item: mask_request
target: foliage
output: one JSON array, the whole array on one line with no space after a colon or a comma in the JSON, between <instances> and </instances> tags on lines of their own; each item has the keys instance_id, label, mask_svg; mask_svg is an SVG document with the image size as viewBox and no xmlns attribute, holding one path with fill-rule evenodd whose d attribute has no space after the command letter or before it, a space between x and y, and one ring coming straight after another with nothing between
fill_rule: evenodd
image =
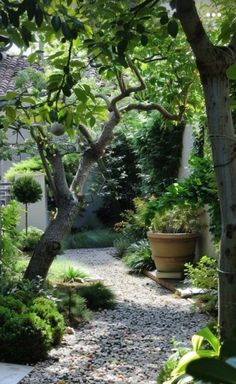
<instances>
[{"instance_id":1,"label":"foliage","mask_svg":"<svg viewBox=\"0 0 236 384\"><path fill-rule=\"evenodd\" d=\"M144 125L143 129L138 131L135 138L135 149L141 173L142 187L143 195L158 194L164 191L168 185L174 182L178 175L182 150L182 143L183 133L185 125L183 124L174 125L167 122L163 122L159 119L155 119L155 121L148 125Z\"/></svg>"},{"instance_id":2,"label":"foliage","mask_svg":"<svg viewBox=\"0 0 236 384\"><path fill-rule=\"evenodd\" d=\"M42 196L42 190L40 184L31 176L23 176L16 179L13 184L13 193L17 200L23 204L34 203L40 200Z\"/></svg>"},{"instance_id":3,"label":"foliage","mask_svg":"<svg viewBox=\"0 0 236 384\"><path fill-rule=\"evenodd\" d=\"M38 156L34 156L27 159L21 161L17 163L13 163L11 166L4 175L5 179L10 182L14 182L17 175L20 174L30 174L34 172L43 172L44 174L44 171L41 160Z\"/></svg>"},{"instance_id":4,"label":"foliage","mask_svg":"<svg viewBox=\"0 0 236 384\"><path fill-rule=\"evenodd\" d=\"M190 176L184 180L171 184L161 196L157 197L152 196L144 207L142 219L143 219L148 227L156 212L163 210L166 208L170 208L175 205L181 206L186 204L195 205L199 207L209 204L210 208L209 211L212 218L211 230L213 231L216 238L218 238L221 225L220 222L220 214L217 193L215 177L209 157L203 158L192 156L190 160L191 172ZM214 228L213 225L213 220L214 222Z\"/></svg>"},{"instance_id":5,"label":"foliage","mask_svg":"<svg viewBox=\"0 0 236 384\"><path fill-rule=\"evenodd\" d=\"M69 266L65 271L62 277L64 282L73 282L77 280L78 279L82 279L88 277L88 274L81 270L77 268L72 267L74 266Z\"/></svg>"},{"instance_id":6,"label":"foliage","mask_svg":"<svg viewBox=\"0 0 236 384\"><path fill-rule=\"evenodd\" d=\"M18 246L20 250L27 252L34 251L34 250L40 239L43 234L43 232L42 230L35 227L28 227L28 231L22 230L18 235Z\"/></svg>"},{"instance_id":7,"label":"foliage","mask_svg":"<svg viewBox=\"0 0 236 384\"><path fill-rule=\"evenodd\" d=\"M123 212L121 216L122 220L121 222L116 223L114 227L115 231L121 234L126 238L130 240L131 243L139 240L146 237L146 228L145 221L143 217L143 212L146 206L146 202L140 197L136 197L133 201L134 206L134 210L127 210Z\"/></svg>"},{"instance_id":8,"label":"foliage","mask_svg":"<svg viewBox=\"0 0 236 384\"><path fill-rule=\"evenodd\" d=\"M184 355L190 351L190 347L186 347L181 343L179 343L175 341L173 341L173 346L172 351L173 353L169 356L167 360L161 368L160 372L158 375L157 380L157 384L162 384L166 382L170 378L171 374L171 373L177 366L179 361Z\"/></svg>"},{"instance_id":9,"label":"foliage","mask_svg":"<svg viewBox=\"0 0 236 384\"><path fill-rule=\"evenodd\" d=\"M33 300L30 310L37 314L36 315L45 320L46 323L51 327L52 333L52 346L54 346L58 345L61 341L63 336L64 328L64 320L63 318L58 311L56 306L54 302L51 301L44 297L38 297Z\"/></svg>"},{"instance_id":10,"label":"foliage","mask_svg":"<svg viewBox=\"0 0 236 384\"><path fill-rule=\"evenodd\" d=\"M118 238L114 240L113 245L115 249L115 256L119 258L121 258L125 255L128 248L131 244L131 240L124 236L119 236Z\"/></svg>"},{"instance_id":11,"label":"foliage","mask_svg":"<svg viewBox=\"0 0 236 384\"><path fill-rule=\"evenodd\" d=\"M205 312L214 316L217 315L217 295L218 283L217 262L215 259L207 256L203 256L194 266L189 263L185 264L185 272L187 277L190 278L191 282L195 287L200 288L207 291L195 296L196 305L200 308L201 312Z\"/></svg>"},{"instance_id":12,"label":"foliage","mask_svg":"<svg viewBox=\"0 0 236 384\"><path fill-rule=\"evenodd\" d=\"M30 303L21 301L11 296L0 297L0 313L5 310L6 315L1 324L0 334L1 346L0 357L3 361L18 363L34 363L47 357L47 353L52 347L60 342L64 331L64 323L63 318L58 312L54 303L45 298L39 298L33 299Z\"/></svg>"},{"instance_id":13,"label":"foliage","mask_svg":"<svg viewBox=\"0 0 236 384\"><path fill-rule=\"evenodd\" d=\"M203 256L196 264L195 266L189 263L185 264L185 272L187 276L191 279L192 284L196 287L204 289L209 289L207 290L213 289L217 290L218 286L217 262L217 260L211 257L205 256Z\"/></svg>"},{"instance_id":14,"label":"foliage","mask_svg":"<svg viewBox=\"0 0 236 384\"><path fill-rule=\"evenodd\" d=\"M77 290L78 294L86 300L86 304L88 308L94 311L98 310L109 309L114 309L116 305L116 301L114 293L107 287L103 284L103 283L99 282L98 283L94 283L89 285L80 286Z\"/></svg>"},{"instance_id":15,"label":"foliage","mask_svg":"<svg viewBox=\"0 0 236 384\"><path fill-rule=\"evenodd\" d=\"M122 132L119 131L115 136L114 140L107 149L102 159L103 161L103 166L100 170L101 174L93 188L97 188L100 186L99 191L99 195L103 197L104 202L103 206L96 211L98 218L106 225L110 225L115 223L119 219L121 211L132 208L132 201L136 195L139 188L140 180L138 175L137 158L134 152L133 145L133 139L129 137Z\"/></svg>"},{"instance_id":16,"label":"foliage","mask_svg":"<svg viewBox=\"0 0 236 384\"><path fill-rule=\"evenodd\" d=\"M153 231L167 233L189 233L196 232L199 227L199 211L191 206L187 204L181 206L172 206L169 210L167 209L162 212L156 212L156 213L151 223L152 229Z\"/></svg>"},{"instance_id":17,"label":"foliage","mask_svg":"<svg viewBox=\"0 0 236 384\"><path fill-rule=\"evenodd\" d=\"M151 271L155 269L155 265L153 260L151 256L151 251L148 243L147 240L142 240L138 242L134 244L133 244L128 248L127 253L123 258L125 265L129 267L132 272L139 274L141 273L145 270L147 270Z\"/></svg>"},{"instance_id":18,"label":"foliage","mask_svg":"<svg viewBox=\"0 0 236 384\"><path fill-rule=\"evenodd\" d=\"M72 233L67 237L63 243L63 247L66 249L89 248L95 248L112 247L113 245L113 241L117 238L117 234L110 230L106 229L98 229L96 230L91 230L74 233Z\"/></svg>"},{"instance_id":19,"label":"foliage","mask_svg":"<svg viewBox=\"0 0 236 384\"><path fill-rule=\"evenodd\" d=\"M16 225L18 224L20 211L19 204L15 201L11 199L11 202L5 206L2 206L0 212L0 290L4 289L4 286L8 284L9 282L14 280L17 276L18 272L17 265L16 261L19 253L16 244L16 238L17 234Z\"/></svg>"},{"instance_id":20,"label":"foliage","mask_svg":"<svg viewBox=\"0 0 236 384\"><path fill-rule=\"evenodd\" d=\"M220 342L218 338L213 334L209 328L205 327L198 332L192 336L192 348L188 348L185 350L181 348L180 352L173 357L171 355L170 360L165 364L164 368L161 372L160 376L158 379L158 383L161 383L160 379L164 376L165 380L164 383L167 384L173 384L171 383L179 384L183 382L192 383L192 377L186 373L186 368L190 362L194 361L203 357L211 358L219 356L220 350ZM173 368L170 373L169 367Z\"/></svg>"},{"instance_id":21,"label":"foliage","mask_svg":"<svg viewBox=\"0 0 236 384\"><path fill-rule=\"evenodd\" d=\"M63 315L68 323L73 326L77 326L81 324L90 320L91 318L91 312L87 308L86 302L85 298L81 297L77 291L77 289L73 287L62 286L58 286L55 292L55 297L56 295L59 310Z\"/></svg>"},{"instance_id":22,"label":"foliage","mask_svg":"<svg viewBox=\"0 0 236 384\"><path fill-rule=\"evenodd\" d=\"M215 357L203 357L197 360L191 362L187 365L186 370L187 374L191 375L196 380L201 380L201 382L208 382L222 384L235 384L236 368L236 341L235 337L231 337L233 338L227 340L222 344L219 356Z\"/></svg>"}]
</instances>

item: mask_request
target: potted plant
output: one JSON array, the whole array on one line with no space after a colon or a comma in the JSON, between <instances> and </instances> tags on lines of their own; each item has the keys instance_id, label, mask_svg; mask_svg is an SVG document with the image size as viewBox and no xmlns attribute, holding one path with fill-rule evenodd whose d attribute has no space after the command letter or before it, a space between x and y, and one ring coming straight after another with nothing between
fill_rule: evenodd
<instances>
[{"instance_id":1,"label":"potted plant","mask_svg":"<svg viewBox=\"0 0 236 384\"><path fill-rule=\"evenodd\" d=\"M175 205L170 208L163 211L158 211L153 218L151 225L151 230L146 233L149 240L152 253L152 257L155 263L157 270L157 277L162 278L183 278L184 264L193 261L195 254L196 241L199 236L197 231L199 227L199 210L187 204L183 206L179 206Z\"/></svg>"}]
</instances>

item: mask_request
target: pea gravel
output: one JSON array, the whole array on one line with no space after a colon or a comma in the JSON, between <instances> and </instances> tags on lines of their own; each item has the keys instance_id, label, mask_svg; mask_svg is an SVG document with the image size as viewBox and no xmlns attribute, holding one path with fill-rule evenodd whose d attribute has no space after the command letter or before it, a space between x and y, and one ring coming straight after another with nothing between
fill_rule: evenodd
<instances>
[{"instance_id":1,"label":"pea gravel","mask_svg":"<svg viewBox=\"0 0 236 384\"><path fill-rule=\"evenodd\" d=\"M43 362L39 362L31 373L20 382L20 384L62 384L66 383L97 384L130 383L155 384L157 375L162 365L171 352L171 340L185 341L189 339L192 334L207 322L206 316L195 312L190 302L177 297L146 277L129 274L127 270L120 261L112 256L113 249L85 249L81 250L70 250L65 253L69 260L79 260L80 265L94 278L100 278L117 294L118 306L113 310L106 310L96 313L90 323L80 328L75 330L75 334L65 336L61 345L57 348L51 351L49 359Z\"/></svg>"}]
</instances>

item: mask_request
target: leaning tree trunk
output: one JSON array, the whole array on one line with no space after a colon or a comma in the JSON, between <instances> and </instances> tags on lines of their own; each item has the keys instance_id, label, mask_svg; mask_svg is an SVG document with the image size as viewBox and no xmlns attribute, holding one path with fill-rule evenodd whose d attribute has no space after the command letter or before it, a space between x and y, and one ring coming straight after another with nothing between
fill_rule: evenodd
<instances>
[{"instance_id":1,"label":"leaning tree trunk","mask_svg":"<svg viewBox=\"0 0 236 384\"><path fill-rule=\"evenodd\" d=\"M219 278L219 322L222 339L229 338L235 325L236 313L236 140L230 108L229 101L229 88L226 76L223 74L214 76L202 76L208 120L209 135L211 143L219 197L221 210L222 224L221 249L218 268Z\"/></svg>"},{"instance_id":2,"label":"leaning tree trunk","mask_svg":"<svg viewBox=\"0 0 236 384\"><path fill-rule=\"evenodd\" d=\"M61 248L61 243L65 235L70 231L74 221L78 215L80 207L78 202L73 196L71 192L67 198L59 202L56 216L50 223L41 239L38 244L35 250L28 266L24 274L24 278L32 280L38 278L38 276L44 280L48 273L50 267L55 257L59 252Z\"/></svg>"}]
</instances>

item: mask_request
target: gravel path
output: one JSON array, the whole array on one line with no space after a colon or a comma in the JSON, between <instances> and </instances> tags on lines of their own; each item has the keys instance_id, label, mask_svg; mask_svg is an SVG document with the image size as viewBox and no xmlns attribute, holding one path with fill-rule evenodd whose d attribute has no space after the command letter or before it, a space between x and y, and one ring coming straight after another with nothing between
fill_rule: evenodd
<instances>
[{"instance_id":1,"label":"gravel path","mask_svg":"<svg viewBox=\"0 0 236 384\"><path fill-rule=\"evenodd\" d=\"M91 277L99 277L103 279L105 284L109 285L116 293L119 303L115 310L108 310L96 313L90 323L77 330L74 335L66 335L61 345L50 353L50 360L37 364L31 374L21 381L21 384L51 384L55 383L60 384L68 383L95 384L131 383L136 384L155 384L158 371L170 353L172 337L180 341L184 341L208 321L204 315L194 312L189 302L179 298L162 288L146 277L139 277L128 274L127 270L120 261L111 256L112 249L68 250L66 254L69 260L79 260L82 267L89 272Z\"/></svg>"}]
</instances>

